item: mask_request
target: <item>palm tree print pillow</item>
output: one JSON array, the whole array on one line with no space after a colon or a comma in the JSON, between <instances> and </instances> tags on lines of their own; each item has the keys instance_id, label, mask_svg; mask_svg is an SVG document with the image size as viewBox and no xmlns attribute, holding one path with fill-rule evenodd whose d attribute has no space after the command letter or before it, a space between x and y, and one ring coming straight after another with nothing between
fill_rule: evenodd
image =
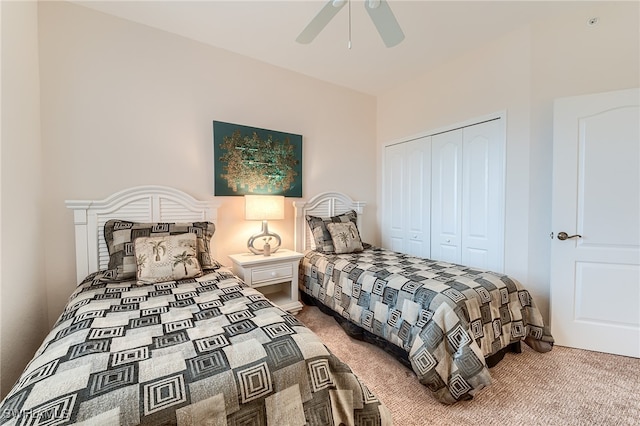
<instances>
[{"instance_id":1,"label":"palm tree print pillow","mask_svg":"<svg viewBox=\"0 0 640 426\"><path fill-rule=\"evenodd\" d=\"M308 215L305 217L313 237L314 249L317 251L328 254L335 254L336 252L334 248L332 239L327 227L327 223L341 223L352 222L355 226L357 222L357 214L353 209L347 212L334 217L318 217Z\"/></svg>"},{"instance_id":2,"label":"palm tree print pillow","mask_svg":"<svg viewBox=\"0 0 640 426\"><path fill-rule=\"evenodd\" d=\"M347 222L345 223L327 223L327 228L331 236L334 248L336 254L359 252L363 250L363 245L356 226L353 222Z\"/></svg>"},{"instance_id":3,"label":"palm tree print pillow","mask_svg":"<svg viewBox=\"0 0 640 426\"><path fill-rule=\"evenodd\" d=\"M137 284L142 285L197 277L202 275L202 269L197 258L197 236L191 232L177 235L150 237L139 237L134 242L134 250L137 270L136 274Z\"/></svg>"},{"instance_id":4,"label":"palm tree print pillow","mask_svg":"<svg viewBox=\"0 0 640 426\"><path fill-rule=\"evenodd\" d=\"M142 223L113 219L106 222L104 226L104 237L109 253L108 269L103 275L102 281L119 281L135 279L137 266L134 254L134 242L137 238L167 236L193 232L197 238L197 252L198 260L203 271L215 270L222 266L211 255L211 239L215 231L215 225L211 222L206 221L200 222L170 223Z\"/></svg>"}]
</instances>

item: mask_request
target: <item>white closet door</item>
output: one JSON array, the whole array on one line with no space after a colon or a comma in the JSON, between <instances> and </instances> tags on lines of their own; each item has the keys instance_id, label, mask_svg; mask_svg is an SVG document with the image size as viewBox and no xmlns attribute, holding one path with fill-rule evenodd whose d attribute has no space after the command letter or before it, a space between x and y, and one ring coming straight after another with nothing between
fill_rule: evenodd
<instances>
[{"instance_id":1,"label":"white closet door","mask_svg":"<svg viewBox=\"0 0 640 426\"><path fill-rule=\"evenodd\" d=\"M431 211L432 215L431 236L431 258L454 263L460 263L461 259L462 231L462 164L463 138L462 130L458 129L432 136L432 196Z\"/></svg>"},{"instance_id":2,"label":"white closet door","mask_svg":"<svg viewBox=\"0 0 640 426\"><path fill-rule=\"evenodd\" d=\"M503 272L504 220L504 135L503 120L499 119L485 122L432 136L432 195L431 258L499 272Z\"/></svg>"},{"instance_id":3,"label":"white closet door","mask_svg":"<svg viewBox=\"0 0 640 426\"><path fill-rule=\"evenodd\" d=\"M383 189L382 246L399 252L500 272L504 270L504 201L505 139L504 118L500 118L385 147L384 156Z\"/></svg>"},{"instance_id":4,"label":"white closet door","mask_svg":"<svg viewBox=\"0 0 640 426\"><path fill-rule=\"evenodd\" d=\"M405 143L406 168L405 173L405 190L406 194L405 199L404 213L406 218L405 253L421 257L430 257L430 194L431 156L430 137L425 137Z\"/></svg>"},{"instance_id":5,"label":"white closet door","mask_svg":"<svg viewBox=\"0 0 640 426\"><path fill-rule=\"evenodd\" d=\"M502 120L494 120L463 128L462 132L463 136L462 181L462 215L461 256L460 264L499 272L503 271L503 264L504 180L503 172L504 168Z\"/></svg>"},{"instance_id":6,"label":"white closet door","mask_svg":"<svg viewBox=\"0 0 640 426\"><path fill-rule=\"evenodd\" d=\"M404 154L405 150L404 144L398 144L385 147L384 168L384 210L382 240L383 246L394 251L404 252L405 246L405 223L404 210L405 196L404 191L405 186L404 173L406 159Z\"/></svg>"},{"instance_id":7,"label":"white closet door","mask_svg":"<svg viewBox=\"0 0 640 426\"><path fill-rule=\"evenodd\" d=\"M430 257L430 174L431 160L430 137L426 137L386 147L384 161L384 190L383 197L385 207L383 217L382 246L392 250L421 257Z\"/></svg>"}]
</instances>

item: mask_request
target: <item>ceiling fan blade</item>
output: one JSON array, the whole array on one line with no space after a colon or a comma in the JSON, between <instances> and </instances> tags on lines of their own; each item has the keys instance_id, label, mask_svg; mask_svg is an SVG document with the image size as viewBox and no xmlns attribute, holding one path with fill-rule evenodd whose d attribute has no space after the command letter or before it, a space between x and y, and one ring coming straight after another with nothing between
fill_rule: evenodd
<instances>
[{"instance_id":1,"label":"ceiling fan blade","mask_svg":"<svg viewBox=\"0 0 640 426\"><path fill-rule=\"evenodd\" d=\"M393 13L386 0L368 1L365 1L365 7L378 31L384 43L387 47L391 47L395 46L404 40L405 36Z\"/></svg>"},{"instance_id":2,"label":"ceiling fan blade","mask_svg":"<svg viewBox=\"0 0 640 426\"><path fill-rule=\"evenodd\" d=\"M344 6L348 2L344 1L337 1L329 0L316 16L312 20L300 34L296 39L296 41L302 44L310 44L331 20Z\"/></svg>"}]
</instances>

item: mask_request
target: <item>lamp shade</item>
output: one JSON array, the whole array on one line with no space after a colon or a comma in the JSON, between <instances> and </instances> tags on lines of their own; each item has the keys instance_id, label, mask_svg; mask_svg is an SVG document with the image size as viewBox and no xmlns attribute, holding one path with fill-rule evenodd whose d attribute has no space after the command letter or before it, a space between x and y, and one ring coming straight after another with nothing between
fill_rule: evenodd
<instances>
[{"instance_id":1,"label":"lamp shade","mask_svg":"<svg viewBox=\"0 0 640 426\"><path fill-rule=\"evenodd\" d=\"M245 195L245 220L280 220L284 219L284 196L268 195Z\"/></svg>"}]
</instances>

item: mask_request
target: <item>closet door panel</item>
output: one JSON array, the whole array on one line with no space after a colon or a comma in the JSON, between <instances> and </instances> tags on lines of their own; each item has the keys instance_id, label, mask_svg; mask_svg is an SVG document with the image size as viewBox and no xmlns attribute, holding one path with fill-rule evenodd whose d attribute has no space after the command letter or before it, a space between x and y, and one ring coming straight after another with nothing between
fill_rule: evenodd
<instances>
[{"instance_id":1,"label":"closet door panel","mask_svg":"<svg viewBox=\"0 0 640 426\"><path fill-rule=\"evenodd\" d=\"M461 129L432 136L432 199L431 254L433 258L458 263L461 257L461 231L462 195L461 191L462 179L462 157L463 143Z\"/></svg>"},{"instance_id":2,"label":"closet door panel","mask_svg":"<svg viewBox=\"0 0 640 426\"><path fill-rule=\"evenodd\" d=\"M403 144L399 144L385 147L385 179L384 183L385 187L385 222L383 236L383 246L395 251L404 252L405 248L404 239L405 229L404 210L404 192L405 184L404 180L405 156L404 154L405 150Z\"/></svg>"},{"instance_id":3,"label":"closet door panel","mask_svg":"<svg viewBox=\"0 0 640 426\"><path fill-rule=\"evenodd\" d=\"M421 257L430 257L430 196L431 188L430 183L431 155L430 138L426 137L405 143L405 150L406 168L405 172L406 180L406 207L405 212L407 225L405 234L407 245L406 253Z\"/></svg>"},{"instance_id":4,"label":"closet door panel","mask_svg":"<svg viewBox=\"0 0 640 426\"><path fill-rule=\"evenodd\" d=\"M463 206L462 223L462 251L461 263L470 266L501 272L503 267L502 262L503 255L502 251L503 208L503 145L500 131L501 123L498 119L465 128L463 132L463 162L462 201Z\"/></svg>"},{"instance_id":5,"label":"closet door panel","mask_svg":"<svg viewBox=\"0 0 640 426\"><path fill-rule=\"evenodd\" d=\"M482 136L468 137L467 132L462 131L464 136L463 183L462 187L463 197L463 204L467 214L463 215L462 227L463 231L462 263L470 266L486 268L488 261L487 257L488 228L488 223L490 211L488 203L489 195L489 179L488 175L489 161L489 140Z\"/></svg>"}]
</instances>

